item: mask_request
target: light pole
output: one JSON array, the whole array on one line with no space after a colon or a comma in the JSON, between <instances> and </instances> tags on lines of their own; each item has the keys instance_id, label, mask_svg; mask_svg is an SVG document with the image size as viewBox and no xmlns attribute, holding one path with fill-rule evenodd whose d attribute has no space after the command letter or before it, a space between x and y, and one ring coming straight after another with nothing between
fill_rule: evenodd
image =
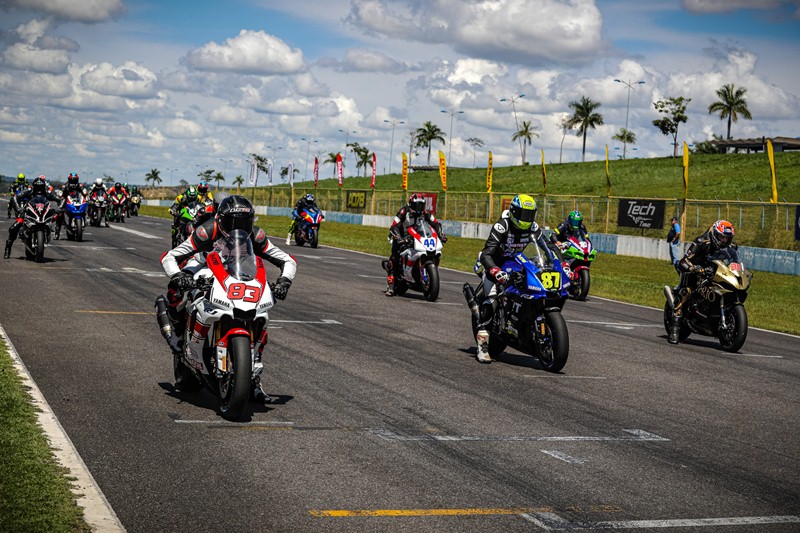
<instances>
[{"instance_id":1,"label":"light pole","mask_svg":"<svg viewBox=\"0 0 800 533\"><path fill-rule=\"evenodd\" d=\"M172 187L173 183L173 172L178 169L172 168L165 169L170 171L170 182L169 186Z\"/></svg>"},{"instance_id":2,"label":"light pole","mask_svg":"<svg viewBox=\"0 0 800 533\"><path fill-rule=\"evenodd\" d=\"M337 131L345 133L346 135L345 147L343 157L343 166L347 166L345 165L346 161L346 158L347 146L349 142L349 136L352 132L352 134L357 134L358 132L354 130L351 131L340 129Z\"/></svg>"},{"instance_id":3,"label":"light pole","mask_svg":"<svg viewBox=\"0 0 800 533\"><path fill-rule=\"evenodd\" d=\"M391 124L392 128L391 141L390 147L389 170L389 174L391 174L391 169L393 154L393 147L394 137L395 125L401 125L406 123L403 121L389 120L385 120L382 122Z\"/></svg>"},{"instance_id":4,"label":"light pole","mask_svg":"<svg viewBox=\"0 0 800 533\"><path fill-rule=\"evenodd\" d=\"M614 79L614 83L615 82L621 83L626 86L628 90L627 93L626 118L625 123L625 131L623 137L627 137L628 127L628 118L630 98L631 89L633 88L633 84L630 81L626 82L619 79ZM627 158L626 157L626 140L627 139L623 138L623 159ZM640 80L634 83L637 85L645 84L645 82Z\"/></svg>"},{"instance_id":5,"label":"light pole","mask_svg":"<svg viewBox=\"0 0 800 533\"><path fill-rule=\"evenodd\" d=\"M515 106L516 101L526 96L524 93L518 95L507 98L501 98L499 102L505 102L510 101L512 105L515 121L516 130L515 133L519 132L519 126ZM522 140L521 136L518 140L520 150L521 162L523 158L523 151Z\"/></svg>"},{"instance_id":6,"label":"light pole","mask_svg":"<svg viewBox=\"0 0 800 533\"><path fill-rule=\"evenodd\" d=\"M307 141L307 149L305 166L305 170L304 181L308 181L307 180L309 157L310 146L311 142L318 143L317 139L312 141L309 139L302 137L301 136L301 140Z\"/></svg>"},{"instance_id":7,"label":"light pole","mask_svg":"<svg viewBox=\"0 0 800 533\"><path fill-rule=\"evenodd\" d=\"M448 164L451 164L452 139L453 120L455 115L465 113L462 111L448 110L442 109L441 112L450 116L451 120L450 123L450 139L448 151Z\"/></svg>"}]
</instances>

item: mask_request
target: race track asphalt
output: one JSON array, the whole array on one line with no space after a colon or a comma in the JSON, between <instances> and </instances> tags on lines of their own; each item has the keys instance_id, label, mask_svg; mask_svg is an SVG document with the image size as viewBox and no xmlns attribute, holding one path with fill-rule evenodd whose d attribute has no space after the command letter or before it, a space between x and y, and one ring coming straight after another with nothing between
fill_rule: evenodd
<instances>
[{"instance_id":1,"label":"race track asphalt","mask_svg":"<svg viewBox=\"0 0 800 533\"><path fill-rule=\"evenodd\" d=\"M723 353L713 339L694 337L676 347L667 344L660 311L596 298L565 305L571 345L569 361L561 374L547 374L530 358L510 349L491 365L478 364L461 284L477 279L470 274L442 270L441 299L426 303L418 293L387 299L379 257L326 247L323 226L320 249L290 247L298 262L298 274L287 299L271 310L270 342L265 353L266 389L280 401L268 407L255 406L246 423L229 423L218 417L211 393L184 394L173 391L171 355L156 325L152 302L167 286L158 258L169 247L169 221L140 216L109 228L89 228L85 242L53 241L42 265L25 260L21 242L17 242L11 259L0 262L0 322L128 532L138 531L514 531L615 529L790 532L800 530L800 345L799 338L752 329L740 354ZM10 221L1 219L0 232L4 239Z\"/></svg>"}]
</instances>

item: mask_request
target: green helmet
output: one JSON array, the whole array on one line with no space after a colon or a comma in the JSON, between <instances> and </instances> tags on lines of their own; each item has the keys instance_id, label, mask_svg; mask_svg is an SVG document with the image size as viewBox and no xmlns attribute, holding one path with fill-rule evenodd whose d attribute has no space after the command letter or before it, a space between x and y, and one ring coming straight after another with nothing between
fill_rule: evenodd
<instances>
[{"instance_id":1,"label":"green helmet","mask_svg":"<svg viewBox=\"0 0 800 533\"><path fill-rule=\"evenodd\" d=\"M522 194L514 197L511 202L509 209L510 219L512 223L520 229L525 230L530 228L537 212L537 207L534 198L526 194Z\"/></svg>"},{"instance_id":2,"label":"green helmet","mask_svg":"<svg viewBox=\"0 0 800 533\"><path fill-rule=\"evenodd\" d=\"M198 193L197 188L193 187L195 186L191 186L186 190L185 195L187 201L196 201L198 198Z\"/></svg>"},{"instance_id":3,"label":"green helmet","mask_svg":"<svg viewBox=\"0 0 800 533\"><path fill-rule=\"evenodd\" d=\"M577 230L581 228L583 217L579 211L575 210L569 213L567 218L569 226L573 229Z\"/></svg>"}]
</instances>

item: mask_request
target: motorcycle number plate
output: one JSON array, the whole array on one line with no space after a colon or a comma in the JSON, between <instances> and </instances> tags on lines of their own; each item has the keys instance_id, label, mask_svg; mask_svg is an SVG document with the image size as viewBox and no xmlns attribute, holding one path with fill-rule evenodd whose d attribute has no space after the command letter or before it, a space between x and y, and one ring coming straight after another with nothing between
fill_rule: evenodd
<instances>
[{"instance_id":1,"label":"motorcycle number plate","mask_svg":"<svg viewBox=\"0 0 800 533\"><path fill-rule=\"evenodd\" d=\"M561 276L560 272L552 271L554 272L542 272L541 275L542 286L547 290L552 290L559 289L561 285Z\"/></svg>"},{"instance_id":2,"label":"motorcycle number plate","mask_svg":"<svg viewBox=\"0 0 800 533\"><path fill-rule=\"evenodd\" d=\"M436 240L433 238L425 238L423 242L424 247L428 250L431 251L435 250L436 246Z\"/></svg>"}]
</instances>

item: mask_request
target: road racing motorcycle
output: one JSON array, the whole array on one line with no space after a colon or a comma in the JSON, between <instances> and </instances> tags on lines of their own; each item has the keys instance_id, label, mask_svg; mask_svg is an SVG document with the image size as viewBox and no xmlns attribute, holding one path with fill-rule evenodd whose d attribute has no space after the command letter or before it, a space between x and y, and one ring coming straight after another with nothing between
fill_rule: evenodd
<instances>
[{"instance_id":1,"label":"road racing motorcycle","mask_svg":"<svg viewBox=\"0 0 800 533\"><path fill-rule=\"evenodd\" d=\"M424 218L420 217L413 226L408 226L405 238L406 248L399 254L401 265L394 271L400 273L394 277L393 291L395 295L402 295L410 289L422 292L426 300L433 302L438 298L440 286L438 267L441 257L443 245L438 235ZM383 260L384 269L389 269L389 260ZM389 241L393 239L390 234Z\"/></svg>"},{"instance_id":2,"label":"road racing motorcycle","mask_svg":"<svg viewBox=\"0 0 800 533\"><path fill-rule=\"evenodd\" d=\"M299 219L295 225L294 234L295 243L299 246L303 246L306 242L313 248L317 248L318 244L318 234L321 222L324 217L320 210L313 207L299 210Z\"/></svg>"},{"instance_id":3,"label":"road racing motorcycle","mask_svg":"<svg viewBox=\"0 0 800 533\"><path fill-rule=\"evenodd\" d=\"M571 282L560 261L554 259L552 251L542 249L534 242L527 249L536 248L531 260L519 251L499 267L509 274L509 282L498 287L497 304L489 337L489 355L493 358L501 354L506 347L510 346L524 353L538 358L544 370L558 373L566 364L569 352L569 339L567 327L561 311L567 299ZM468 282L464 284L463 291L472 315L473 338L477 335L480 319L479 306L486 298L483 285L483 267L479 259L475 264L474 271L482 279L474 289Z\"/></svg>"},{"instance_id":4,"label":"road racing motorcycle","mask_svg":"<svg viewBox=\"0 0 800 533\"><path fill-rule=\"evenodd\" d=\"M51 238L51 228L54 222L55 210L51 205L49 200L43 196L34 196L27 202L22 210L23 218L23 224L20 229L19 237L25 245L25 254L27 259L33 259L38 263L44 262L44 250Z\"/></svg>"},{"instance_id":5,"label":"road racing motorcycle","mask_svg":"<svg viewBox=\"0 0 800 533\"><path fill-rule=\"evenodd\" d=\"M683 308L679 338L681 343L693 333L718 338L724 351L737 352L744 344L748 330L748 320L744 305L752 276L741 261L735 248L730 246L721 249L708 257L710 263L698 277L697 282ZM673 316L674 304L680 301L681 295L677 287L664 286L664 292L666 299L664 310L664 323L668 336Z\"/></svg>"},{"instance_id":6,"label":"road racing motorcycle","mask_svg":"<svg viewBox=\"0 0 800 533\"><path fill-rule=\"evenodd\" d=\"M255 255L249 234L242 230L234 230L227 236L217 241L206 259L206 265L194 275L195 286L186 293L182 304L186 306L187 320L181 350L172 354L175 379L181 391L195 392L205 385L219 398L219 413L226 419L239 420L243 415L252 390L252 378L262 372L261 353L267 341L267 328L268 310L274 306L271 284L267 283L264 261ZM156 299L157 318L163 336L169 343L172 333L172 325L166 310L166 298L162 295Z\"/></svg>"},{"instance_id":7,"label":"road racing motorcycle","mask_svg":"<svg viewBox=\"0 0 800 533\"><path fill-rule=\"evenodd\" d=\"M129 200L129 205L128 212L129 210L129 215L133 217L138 216L139 209L141 204L141 195L137 193L132 195Z\"/></svg>"},{"instance_id":8,"label":"road racing motorcycle","mask_svg":"<svg viewBox=\"0 0 800 533\"><path fill-rule=\"evenodd\" d=\"M122 192L116 192L110 195L110 203L108 217L109 221L124 223L127 210L127 203L128 201L126 195Z\"/></svg>"},{"instance_id":9,"label":"road racing motorcycle","mask_svg":"<svg viewBox=\"0 0 800 533\"><path fill-rule=\"evenodd\" d=\"M92 226L99 227L104 219L105 220L108 207L108 196L107 192L103 190L99 190L92 193L88 203L88 218Z\"/></svg>"},{"instance_id":10,"label":"road racing motorcycle","mask_svg":"<svg viewBox=\"0 0 800 533\"><path fill-rule=\"evenodd\" d=\"M86 217L88 206L85 195L80 192L73 194L68 194L64 205L63 216L63 223L65 227L68 240L82 241L84 228L86 223Z\"/></svg>"},{"instance_id":11,"label":"road racing motorcycle","mask_svg":"<svg viewBox=\"0 0 800 533\"><path fill-rule=\"evenodd\" d=\"M565 240L561 241L561 252L570 269L570 296L577 300L583 301L587 298L590 286L590 263L596 259L596 252L588 235L581 231L579 236L570 236Z\"/></svg>"},{"instance_id":12,"label":"road racing motorcycle","mask_svg":"<svg viewBox=\"0 0 800 533\"><path fill-rule=\"evenodd\" d=\"M187 239L194 232L195 228L214 216L214 205L209 203L193 202L182 207L179 216L179 225L175 230L172 237L172 247L174 248Z\"/></svg>"}]
</instances>

